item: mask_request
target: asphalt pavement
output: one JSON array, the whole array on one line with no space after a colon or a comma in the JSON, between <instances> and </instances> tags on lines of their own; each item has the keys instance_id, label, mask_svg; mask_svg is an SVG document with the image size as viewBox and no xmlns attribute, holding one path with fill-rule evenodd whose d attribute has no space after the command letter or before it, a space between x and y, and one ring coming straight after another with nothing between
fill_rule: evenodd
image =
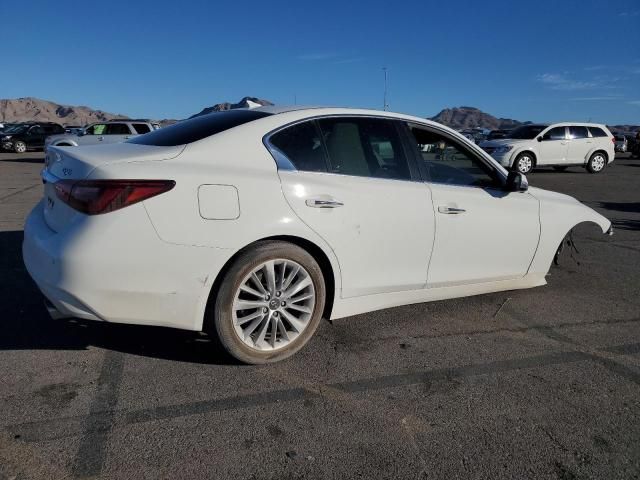
<instances>
[{"instance_id":1,"label":"asphalt pavement","mask_svg":"<svg viewBox=\"0 0 640 480\"><path fill-rule=\"evenodd\" d=\"M598 176L575 167L563 173L543 169L529 175L531 185L571 194L614 221L615 236L603 236L595 226L580 226L575 233L576 251L565 250L544 287L396 308L324 323L309 344L293 358L271 366L239 366L214 349L207 335L166 329L49 319L38 291L26 273L21 258L22 224L41 194L42 153L0 154L0 479L108 478L323 479L425 479L438 478L623 479L640 477L640 160L620 158Z\"/></svg>"}]
</instances>

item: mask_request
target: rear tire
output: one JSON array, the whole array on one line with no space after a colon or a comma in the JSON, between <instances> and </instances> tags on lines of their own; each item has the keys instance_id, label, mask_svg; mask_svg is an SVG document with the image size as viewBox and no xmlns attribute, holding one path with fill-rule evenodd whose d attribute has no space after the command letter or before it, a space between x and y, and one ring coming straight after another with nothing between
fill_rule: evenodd
<instances>
[{"instance_id":1,"label":"rear tire","mask_svg":"<svg viewBox=\"0 0 640 480\"><path fill-rule=\"evenodd\" d=\"M565 166L554 166L553 169L559 172L564 172L569 167Z\"/></svg>"},{"instance_id":2,"label":"rear tire","mask_svg":"<svg viewBox=\"0 0 640 480\"><path fill-rule=\"evenodd\" d=\"M225 275L215 301L213 324L219 340L227 352L240 361L249 364L261 364L277 362L294 354L302 348L312 336L320 323L326 300L326 288L321 268L313 257L305 250L291 243L280 241L265 241L258 244L238 257ZM306 285L298 291L299 285Z\"/></svg>"},{"instance_id":3,"label":"rear tire","mask_svg":"<svg viewBox=\"0 0 640 480\"><path fill-rule=\"evenodd\" d=\"M533 155L527 152L521 152L516 158L513 165L513 169L517 171L522 174L529 174L533 170L535 162Z\"/></svg>"},{"instance_id":4,"label":"rear tire","mask_svg":"<svg viewBox=\"0 0 640 480\"><path fill-rule=\"evenodd\" d=\"M607 159L606 154L600 152L596 152L591 155L588 161L586 167L587 171L592 174L596 174L602 172L607 164Z\"/></svg>"},{"instance_id":5,"label":"rear tire","mask_svg":"<svg viewBox=\"0 0 640 480\"><path fill-rule=\"evenodd\" d=\"M15 153L25 153L27 149L25 142L21 141L16 141L14 145L14 149Z\"/></svg>"}]
</instances>

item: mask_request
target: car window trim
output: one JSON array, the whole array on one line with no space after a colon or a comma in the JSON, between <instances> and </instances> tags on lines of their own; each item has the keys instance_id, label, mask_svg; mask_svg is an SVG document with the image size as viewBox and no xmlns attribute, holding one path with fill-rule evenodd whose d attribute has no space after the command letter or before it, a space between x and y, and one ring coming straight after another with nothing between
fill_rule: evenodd
<instances>
[{"instance_id":1,"label":"car window trim","mask_svg":"<svg viewBox=\"0 0 640 480\"><path fill-rule=\"evenodd\" d=\"M468 145L447 131L438 127L413 121L405 121L407 132L409 136L407 141L411 142L412 149L419 166L424 183L460 187L480 189L501 189L506 183L506 177L501 170L494 165L493 161L489 161L485 158L486 152L481 150L475 145ZM413 137L411 130L412 126L423 129L429 130L441 135L448 139L465 147L465 150L477 160L490 169L499 185L488 187L469 185L443 183L432 180L422 160L422 156Z\"/></svg>"},{"instance_id":2,"label":"car window trim","mask_svg":"<svg viewBox=\"0 0 640 480\"><path fill-rule=\"evenodd\" d=\"M330 114L318 115L296 120L276 128L263 135L262 143L272 156L276 164L277 168L282 170L317 174L334 175L338 175L343 177L364 178L372 180L398 181L419 183L423 182L418 166L414 164L415 160L408 150L405 139L398 125L405 120L381 115L357 114L346 114ZM401 147L407 161L411 178L407 179L384 178L380 177L350 175L342 173L331 172L331 165L327 147L318 121L327 118L368 118L384 120L393 124L396 132L400 139ZM283 152L270 142L271 137L281 131L293 126L308 122L314 122L316 128L323 147L327 172L298 170ZM277 157L282 155L288 160L285 162Z\"/></svg>"}]
</instances>

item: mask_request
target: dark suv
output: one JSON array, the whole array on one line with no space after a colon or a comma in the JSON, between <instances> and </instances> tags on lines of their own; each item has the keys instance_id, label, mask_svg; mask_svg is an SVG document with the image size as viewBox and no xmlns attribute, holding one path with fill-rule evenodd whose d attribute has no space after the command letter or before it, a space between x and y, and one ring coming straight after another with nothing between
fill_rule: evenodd
<instances>
[{"instance_id":1,"label":"dark suv","mask_svg":"<svg viewBox=\"0 0 640 480\"><path fill-rule=\"evenodd\" d=\"M23 153L29 150L36 150L44 148L46 137L53 135L64 133L64 129L61 125L51 122L30 122L15 125L3 131L0 135L0 143L3 149L8 150L12 150L17 153Z\"/></svg>"}]
</instances>

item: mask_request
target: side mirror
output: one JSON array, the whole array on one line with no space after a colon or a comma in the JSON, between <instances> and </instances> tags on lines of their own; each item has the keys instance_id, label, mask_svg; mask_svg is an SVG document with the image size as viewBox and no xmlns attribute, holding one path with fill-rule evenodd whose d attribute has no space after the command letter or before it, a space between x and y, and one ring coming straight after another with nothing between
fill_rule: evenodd
<instances>
[{"instance_id":1,"label":"side mirror","mask_svg":"<svg viewBox=\"0 0 640 480\"><path fill-rule=\"evenodd\" d=\"M538 136L537 139L538 142L542 142L543 138L540 136Z\"/></svg>"},{"instance_id":2,"label":"side mirror","mask_svg":"<svg viewBox=\"0 0 640 480\"><path fill-rule=\"evenodd\" d=\"M524 174L514 171L510 171L508 175L504 189L509 192L524 192L528 190L528 182L526 177Z\"/></svg>"}]
</instances>

